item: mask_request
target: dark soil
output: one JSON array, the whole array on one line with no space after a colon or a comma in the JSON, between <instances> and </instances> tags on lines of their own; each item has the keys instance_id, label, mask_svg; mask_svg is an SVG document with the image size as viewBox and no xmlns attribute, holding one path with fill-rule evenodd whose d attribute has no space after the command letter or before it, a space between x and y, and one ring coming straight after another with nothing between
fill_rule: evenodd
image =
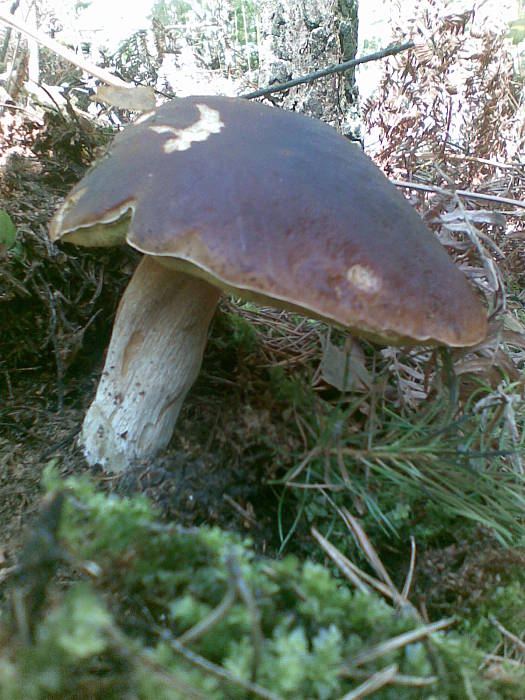
<instances>
[{"instance_id":1,"label":"dark soil","mask_svg":"<svg viewBox=\"0 0 525 700\"><path fill-rule=\"evenodd\" d=\"M89 473L103 488L127 495L143 493L150 498L164 516L186 525L210 524L250 534L260 551L274 551L278 546L275 527L278 494L268 483L272 470L271 451L261 438L267 413L258 414L255 408L232 402L231 384L235 382L235 370L220 383L210 387L211 377L205 373L213 364L213 357L206 358L201 379L188 399L169 449L152 462L135 464L123 475L106 474L96 467L89 468L75 442L86 409L94 394L105 349L97 347L95 368L80 374L86 363L79 362L62 377L63 408L57 409L57 369L52 367L10 374L9 396L3 405L0 430L0 514L1 548L9 561L17 549L23 524L29 519L42 494L41 479L43 469L51 459L56 459L61 473L65 475ZM218 406L222 401L225 407L218 413ZM212 338L210 354L215 352Z\"/></svg>"}]
</instances>

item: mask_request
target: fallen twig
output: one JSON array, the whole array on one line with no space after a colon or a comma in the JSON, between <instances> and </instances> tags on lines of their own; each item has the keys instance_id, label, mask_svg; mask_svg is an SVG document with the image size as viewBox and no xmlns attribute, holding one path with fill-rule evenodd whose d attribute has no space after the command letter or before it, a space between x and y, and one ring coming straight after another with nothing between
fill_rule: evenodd
<instances>
[{"instance_id":1,"label":"fallen twig","mask_svg":"<svg viewBox=\"0 0 525 700\"><path fill-rule=\"evenodd\" d=\"M509 640L519 649L521 653L525 653L525 642L504 627L493 615L489 615L489 621L492 625L496 627L501 634Z\"/></svg>"},{"instance_id":2,"label":"fallen twig","mask_svg":"<svg viewBox=\"0 0 525 700\"><path fill-rule=\"evenodd\" d=\"M341 671L343 676L346 668L350 669L354 666L358 666L380 658L399 649L419 641L434 633L450 627L456 621L454 617L449 617L436 622L399 635L391 639L364 650L345 662L345 664Z\"/></svg>"},{"instance_id":3,"label":"fallen twig","mask_svg":"<svg viewBox=\"0 0 525 700\"><path fill-rule=\"evenodd\" d=\"M247 93L240 97L248 99L252 99L283 91L301 84L309 83L326 76L347 71L357 65L391 56L410 49L414 48L414 42L410 41L403 44L391 46L378 52L337 64L328 67L288 81Z\"/></svg>"},{"instance_id":4,"label":"fallen twig","mask_svg":"<svg viewBox=\"0 0 525 700\"><path fill-rule=\"evenodd\" d=\"M108 71L84 59L68 48L63 46L53 39L45 34L29 26L23 22L4 12L0 11L0 21L31 38L63 58L107 84L117 87L133 88L134 84L128 83L119 78Z\"/></svg>"},{"instance_id":5,"label":"fallen twig","mask_svg":"<svg viewBox=\"0 0 525 700\"><path fill-rule=\"evenodd\" d=\"M405 188L431 192L445 195L451 197L455 195L467 198L506 204L525 209L525 201L502 197L495 195L491 195L464 190L450 190L433 185L428 185L420 183L397 180L390 180L395 186ZM506 212L511 215L514 212Z\"/></svg>"}]
</instances>

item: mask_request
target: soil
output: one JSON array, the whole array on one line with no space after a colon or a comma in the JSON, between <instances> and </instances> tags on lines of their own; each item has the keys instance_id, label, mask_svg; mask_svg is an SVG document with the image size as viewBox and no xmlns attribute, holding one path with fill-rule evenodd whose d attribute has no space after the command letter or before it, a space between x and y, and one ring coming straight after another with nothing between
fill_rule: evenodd
<instances>
[{"instance_id":1,"label":"soil","mask_svg":"<svg viewBox=\"0 0 525 700\"><path fill-rule=\"evenodd\" d=\"M211 397L205 395L209 377L199 381L188 399L169 449L153 461L132 465L124 475L106 474L96 467L89 468L75 442L85 411L94 394L104 352L98 348L98 363L93 371L84 375L66 373L63 379L64 406L59 411L56 406L56 373L47 368L43 371L25 372L15 384L10 380L10 396L3 406L0 428L0 530L0 547L7 562L12 562L20 543L20 533L38 507L42 494L42 472L49 460L55 460L63 476L89 474L104 488L127 496L142 492L151 499L163 516L186 525L211 524L249 534L261 552L274 551L277 547L275 523L279 494L267 483L272 474L267 461L268 451L255 435L265 417L249 406L232 405L230 383L234 384L234 374L215 387ZM252 424L252 440L246 421L247 414ZM225 407L218 416L218 405L222 400ZM241 433L236 427L235 419L245 428ZM204 374L212 361L211 357L203 369Z\"/></svg>"}]
</instances>

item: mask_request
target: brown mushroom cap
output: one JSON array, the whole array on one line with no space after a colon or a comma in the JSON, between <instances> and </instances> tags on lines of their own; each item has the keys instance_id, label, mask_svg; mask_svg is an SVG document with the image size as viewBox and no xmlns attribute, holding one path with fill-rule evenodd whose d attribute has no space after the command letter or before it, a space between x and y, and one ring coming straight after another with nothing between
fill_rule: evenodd
<instances>
[{"instance_id":1,"label":"brown mushroom cap","mask_svg":"<svg viewBox=\"0 0 525 700\"><path fill-rule=\"evenodd\" d=\"M124 242L170 266L190 272L214 284L261 303L292 308L386 342L442 343L453 346L472 346L486 336L485 310L464 277L412 207L362 151L328 126L308 117L236 98L199 96L169 101L117 135L107 155L77 185L51 223L51 237L84 245L111 245Z\"/></svg>"}]
</instances>

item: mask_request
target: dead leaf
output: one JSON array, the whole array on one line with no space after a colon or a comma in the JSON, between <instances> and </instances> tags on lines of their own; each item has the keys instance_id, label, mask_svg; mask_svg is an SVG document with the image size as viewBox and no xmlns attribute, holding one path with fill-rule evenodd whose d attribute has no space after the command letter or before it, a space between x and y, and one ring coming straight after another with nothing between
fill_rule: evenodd
<instances>
[{"instance_id":1,"label":"dead leaf","mask_svg":"<svg viewBox=\"0 0 525 700\"><path fill-rule=\"evenodd\" d=\"M156 105L155 95L153 89L148 86L141 86L121 87L104 84L98 87L96 95L92 99L95 101L102 102L118 108L144 112L153 110Z\"/></svg>"},{"instance_id":2,"label":"dead leaf","mask_svg":"<svg viewBox=\"0 0 525 700\"><path fill-rule=\"evenodd\" d=\"M506 225L506 217L501 213L496 211L477 209L466 210L462 211L459 207L452 211L442 215L438 218L451 230L463 230L453 227L453 222L461 222L467 220L473 223L485 223L503 227Z\"/></svg>"},{"instance_id":3,"label":"dead leaf","mask_svg":"<svg viewBox=\"0 0 525 700\"><path fill-rule=\"evenodd\" d=\"M322 380L340 391L367 391L372 382L370 375L365 365L365 357L362 349L355 340L348 338L343 349L335 345L327 338L325 342L323 355L320 365L320 371Z\"/></svg>"}]
</instances>

